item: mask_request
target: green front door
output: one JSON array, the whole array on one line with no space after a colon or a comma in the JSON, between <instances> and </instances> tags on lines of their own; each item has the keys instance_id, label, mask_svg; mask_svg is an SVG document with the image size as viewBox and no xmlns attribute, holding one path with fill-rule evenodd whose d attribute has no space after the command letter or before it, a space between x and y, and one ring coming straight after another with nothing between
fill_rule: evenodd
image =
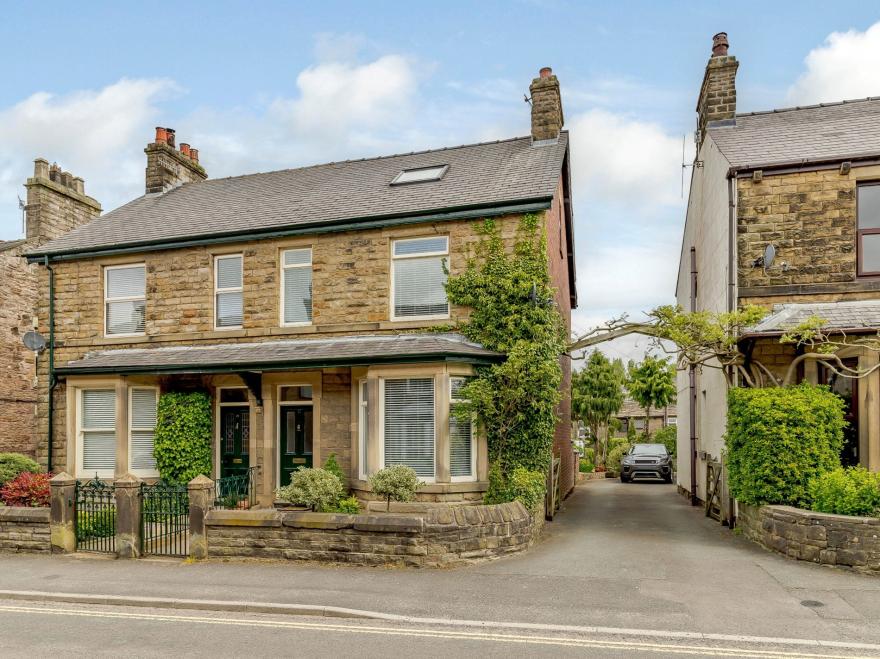
<instances>
[{"instance_id":1,"label":"green front door","mask_svg":"<svg viewBox=\"0 0 880 659\"><path fill-rule=\"evenodd\" d=\"M220 408L221 466L220 473L221 477L246 474L249 466L249 406L224 406Z\"/></svg>"},{"instance_id":2,"label":"green front door","mask_svg":"<svg viewBox=\"0 0 880 659\"><path fill-rule=\"evenodd\" d=\"M280 454L280 485L284 486L290 483L292 473L299 468L311 467L313 463L313 408L309 405L283 405L281 409L281 435L279 444Z\"/></svg>"}]
</instances>

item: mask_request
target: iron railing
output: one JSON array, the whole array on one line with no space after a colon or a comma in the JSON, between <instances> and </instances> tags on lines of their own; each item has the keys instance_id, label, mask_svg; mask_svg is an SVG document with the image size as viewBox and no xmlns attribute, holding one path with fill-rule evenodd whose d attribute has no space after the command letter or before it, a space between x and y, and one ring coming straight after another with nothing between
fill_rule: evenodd
<instances>
[{"instance_id":1,"label":"iron railing","mask_svg":"<svg viewBox=\"0 0 880 659\"><path fill-rule=\"evenodd\" d=\"M94 479L85 483L77 481L75 488L75 534L78 551L85 551L115 553L116 519L116 508L114 485L101 481L96 475Z\"/></svg>"},{"instance_id":2,"label":"iron railing","mask_svg":"<svg viewBox=\"0 0 880 659\"><path fill-rule=\"evenodd\" d=\"M248 468L247 473L218 478L215 482L215 494L213 507L221 509L247 509L253 507L256 502L256 474L258 467L254 466Z\"/></svg>"},{"instance_id":3,"label":"iron railing","mask_svg":"<svg viewBox=\"0 0 880 659\"><path fill-rule=\"evenodd\" d=\"M142 528L141 539L143 555L186 556L188 552L189 526L189 499L187 485L166 483L161 480L152 485L141 484Z\"/></svg>"}]
</instances>

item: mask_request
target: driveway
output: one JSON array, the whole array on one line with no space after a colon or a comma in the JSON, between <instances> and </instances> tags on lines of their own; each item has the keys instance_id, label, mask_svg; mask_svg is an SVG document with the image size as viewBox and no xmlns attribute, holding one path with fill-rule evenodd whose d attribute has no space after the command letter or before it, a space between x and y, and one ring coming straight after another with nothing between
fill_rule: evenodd
<instances>
[{"instance_id":1,"label":"driveway","mask_svg":"<svg viewBox=\"0 0 880 659\"><path fill-rule=\"evenodd\" d=\"M194 564L163 560L120 561L83 556L59 557L0 555L0 589L234 600L339 606L413 616L714 633L880 643L880 578L789 560L767 552L704 517L701 509L692 508L669 485L649 483L624 484L608 480L588 482L578 487L539 545L523 555L458 569L421 571L284 563L208 561Z\"/></svg>"}]
</instances>

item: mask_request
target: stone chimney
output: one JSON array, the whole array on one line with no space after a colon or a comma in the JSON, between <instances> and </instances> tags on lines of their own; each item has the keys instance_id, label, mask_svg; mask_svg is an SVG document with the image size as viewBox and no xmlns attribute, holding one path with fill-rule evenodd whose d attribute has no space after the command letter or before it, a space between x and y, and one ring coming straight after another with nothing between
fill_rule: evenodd
<instances>
[{"instance_id":1,"label":"stone chimney","mask_svg":"<svg viewBox=\"0 0 880 659\"><path fill-rule=\"evenodd\" d=\"M31 246L37 246L59 237L99 216L102 209L98 202L85 194L83 179L63 170L56 164L49 165L48 161L42 158L34 160L34 173L25 184L27 191L27 202L25 209L26 238Z\"/></svg>"},{"instance_id":2,"label":"stone chimney","mask_svg":"<svg viewBox=\"0 0 880 659\"><path fill-rule=\"evenodd\" d=\"M696 108L698 114L697 145L701 145L705 135L706 127L709 122L724 121L735 121L736 107L736 95L735 78L738 67L738 63L735 57L728 54L729 43L727 33L721 32L713 36L712 55L707 64Z\"/></svg>"},{"instance_id":3,"label":"stone chimney","mask_svg":"<svg viewBox=\"0 0 880 659\"><path fill-rule=\"evenodd\" d=\"M531 105L531 134L533 142L539 142L545 140L556 140L564 124L559 82L550 67L543 67L539 73L539 77L534 79L530 85Z\"/></svg>"},{"instance_id":4,"label":"stone chimney","mask_svg":"<svg viewBox=\"0 0 880 659\"><path fill-rule=\"evenodd\" d=\"M207 178L207 174L198 161L198 150L191 148L190 144L180 143L180 151L176 146L176 134L173 128L156 127L155 141L147 145L145 152L147 156L146 179L146 193L163 193L185 183L201 182Z\"/></svg>"}]
</instances>

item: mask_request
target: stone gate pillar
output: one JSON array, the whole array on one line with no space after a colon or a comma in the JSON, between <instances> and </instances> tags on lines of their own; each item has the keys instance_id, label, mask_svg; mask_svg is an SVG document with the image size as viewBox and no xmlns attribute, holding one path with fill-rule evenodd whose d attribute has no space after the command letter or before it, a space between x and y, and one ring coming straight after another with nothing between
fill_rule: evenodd
<instances>
[{"instance_id":1,"label":"stone gate pillar","mask_svg":"<svg viewBox=\"0 0 880 659\"><path fill-rule=\"evenodd\" d=\"M70 553L76 550L75 522L76 516L76 479L65 472L61 472L50 479L50 532L51 552L56 553Z\"/></svg>"},{"instance_id":2,"label":"stone gate pillar","mask_svg":"<svg viewBox=\"0 0 880 659\"><path fill-rule=\"evenodd\" d=\"M119 558L138 558L141 554L141 535L142 531L141 518L141 479L129 473L114 482L116 506L116 553Z\"/></svg>"},{"instance_id":3,"label":"stone gate pillar","mask_svg":"<svg viewBox=\"0 0 880 659\"><path fill-rule=\"evenodd\" d=\"M205 527L205 517L211 506L214 498L214 481L203 475L199 475L188 483L189 505L189 556L196 559L208 558L208 548Z\"/></svg>"}]
</instances>

